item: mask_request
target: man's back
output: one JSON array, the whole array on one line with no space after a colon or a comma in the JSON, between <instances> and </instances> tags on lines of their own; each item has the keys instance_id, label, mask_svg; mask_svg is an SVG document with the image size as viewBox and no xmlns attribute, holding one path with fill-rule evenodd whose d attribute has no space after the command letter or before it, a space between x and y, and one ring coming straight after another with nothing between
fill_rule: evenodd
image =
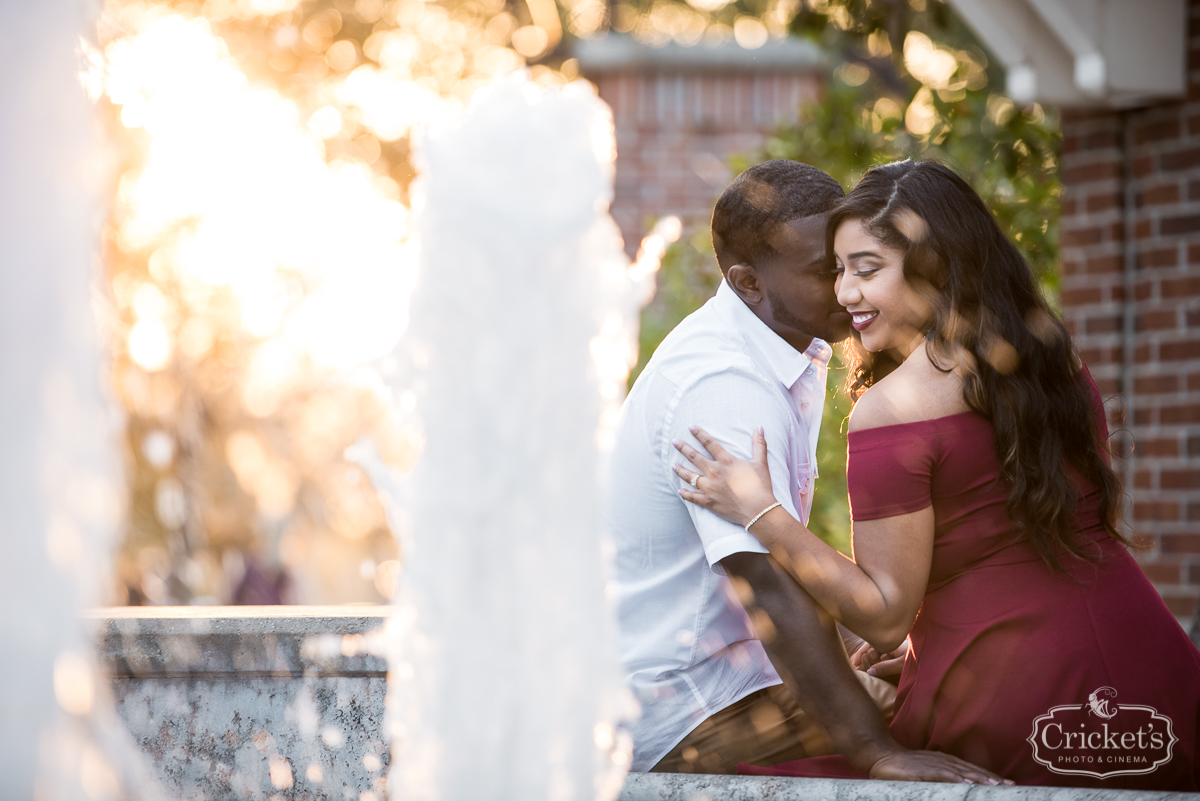
<instances>
[{"instance_id":1,"label":"man's back","mask_svg":"<svg viewBox=\"0 0 1200 801\"><path fill-rule=\"evenodd\" d=\"M718 564L725 557L738 552L766 553L766 549L740 527L682 501L671 465L681 461L671 443L688 437L688 426L701 424L734 451L747 456L753 430L761 425L767 433L775 493L792 516L806 520L815 473L813 452L823 399L828 346L816 339L806 358L768 329L724 283L715 297L683 322L662 343L636 383L624 406L616 430L608 522L616 544L622 651L629 682L643 709L642 718L631 725L635 746L633 770L647 770L702 720L750 693L781 682Z\"/></svg>"}]
</instances>

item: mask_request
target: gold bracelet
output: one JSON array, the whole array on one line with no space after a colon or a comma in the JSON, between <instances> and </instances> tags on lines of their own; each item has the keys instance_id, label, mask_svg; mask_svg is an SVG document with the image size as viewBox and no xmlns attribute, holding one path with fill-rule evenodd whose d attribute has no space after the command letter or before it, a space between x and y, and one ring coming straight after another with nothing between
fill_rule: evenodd
<instances>
[{"instance_id":1,"label":"gold bracelet","mask_svg":"<svg viewBox=\"0 0 1200 801\"><path fill-rule=\"evenodd\" d=\"M775 508L781 506L781 502L776 501L776 502L772 504L762 511L747 523L744 527L747 533L750 533L750 527L766 514Z\"/></svg>"}]
</instances>

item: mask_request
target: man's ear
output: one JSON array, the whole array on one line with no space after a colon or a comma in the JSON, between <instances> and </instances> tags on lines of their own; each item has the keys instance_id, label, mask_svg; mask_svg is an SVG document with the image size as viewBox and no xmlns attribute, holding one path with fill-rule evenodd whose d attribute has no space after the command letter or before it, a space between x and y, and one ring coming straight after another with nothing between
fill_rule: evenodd
<instances>
[{"instance_id":1,"label":"man's ear","mask_svg":"<svg viewBox=\"0 0 1200 801\"><path fill-rule=\"evenodd\" d=\"M731 266L725 275L726 280L743 301L750 306L756 306L764 301L764 290L760 284L757 270L752 266L740 263Z\"/></svg>"}]
</instances>

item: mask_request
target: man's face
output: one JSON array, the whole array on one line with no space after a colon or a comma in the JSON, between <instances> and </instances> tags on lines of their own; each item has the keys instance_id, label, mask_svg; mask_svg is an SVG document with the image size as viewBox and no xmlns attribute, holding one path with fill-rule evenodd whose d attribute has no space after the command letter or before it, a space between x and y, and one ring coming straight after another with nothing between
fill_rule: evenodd
<instances>
[{"instance_id":1,"label":"man's face","mask_svg":"<svg viewBox=\"0 0 1200 801\"><path fill-rule=\"evenodd\" d=\"M765 321L777 334L788 340L814 336L832 343L846 338L850 330L850 315L838 304L834 288L835 275L830 269L826 251L825 231L828 214L800 218L784 224L772 234L771 243L778 254L767 263L756 267L759 283L767 296L770 319Z\"/></svg>"}]
</instances>

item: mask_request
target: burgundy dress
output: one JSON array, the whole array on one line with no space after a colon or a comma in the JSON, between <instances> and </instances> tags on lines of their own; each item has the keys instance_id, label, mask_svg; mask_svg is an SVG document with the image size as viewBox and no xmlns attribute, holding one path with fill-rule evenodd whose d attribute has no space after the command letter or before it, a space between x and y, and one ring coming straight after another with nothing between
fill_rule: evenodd
<instances>
[{"instance_id":1,"label":"burgundy dress","mask_svg":"<svg viewBox=\"0 0 1200 801\"><path fill-rule=\"evenodd\" d=\"M1097 490L1079 481L1078 530L1101 548L1105 556L1097 566L1074 562L1067 577L1049 569L1026 540L1017 537L1004 509L1010 491L1001 477L990 422L973 412L849 433L848 483L854 520L876 519L917 511L932 505L935 515L935 536L929 585L911 631L912 648L902 668L891 733L902 746L950 753L1022 784L1195 791L1198 783L1196 753L1200 695L1200 655L1127 550L1106 535L1100 523ZM807 758L769 768L740 766L746 774L849 778L866 777L841 756Z\"/></svg>"}]
</instances>

